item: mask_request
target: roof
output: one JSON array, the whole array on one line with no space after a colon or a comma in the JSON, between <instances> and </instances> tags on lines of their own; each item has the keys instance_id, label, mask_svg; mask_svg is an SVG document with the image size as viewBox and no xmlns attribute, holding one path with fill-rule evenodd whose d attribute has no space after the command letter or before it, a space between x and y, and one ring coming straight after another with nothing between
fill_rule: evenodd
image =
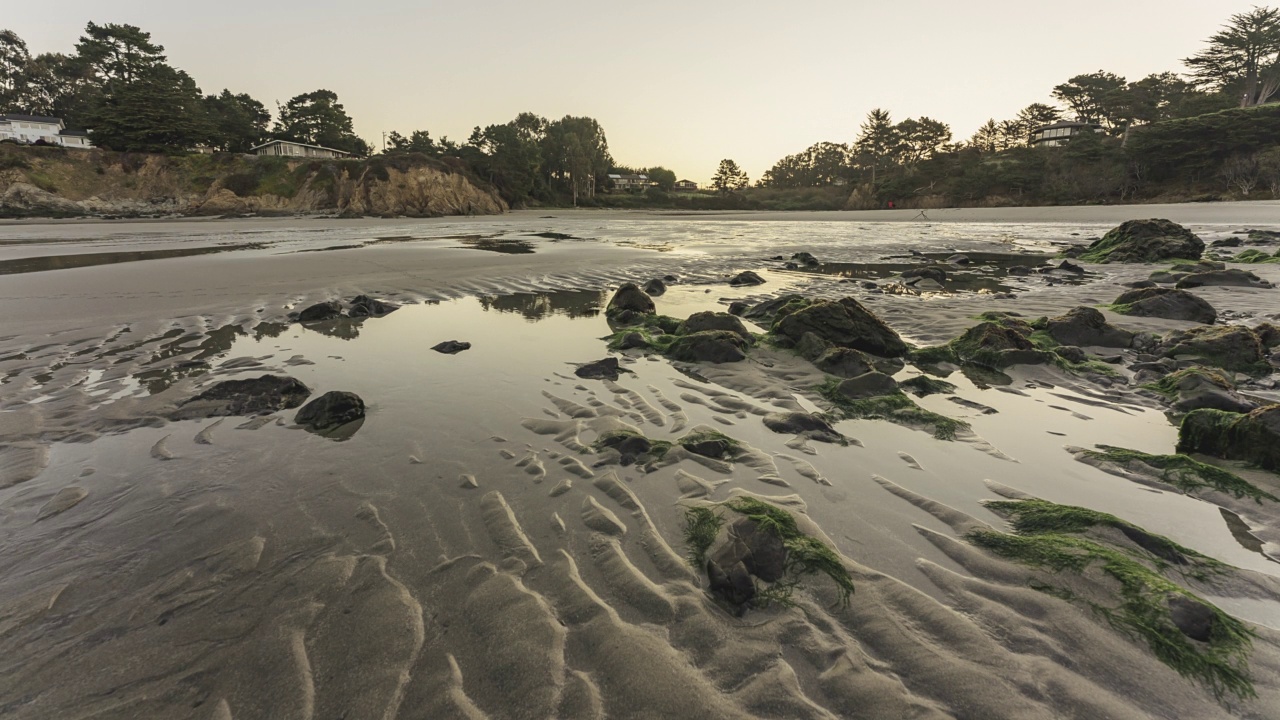
<instances>
[{"instance_id":1,"label":"roof","mask_svg":"<svg viewBox=\"0 0 1280 720\"><path fill-rule=\"evenodd\" d=\"M349 152L323 146L297 142L280 139L274 139L250 148L251 151L255 151L264 147L275 144L287 144L339 153L345 155L349 155Z\"/></svg>"},{"instance_id":2,"label":"roof","mask_svg":"<svg viewBox=\"0 0 1280 720\"><path fill-rule=\"evenodd\" d=\"M73 129L64 129L59 132L60 135L69 136L88 136L89 132L85 130Z\"/></svg>"},{"instance_id":3,"label":"roof","mask_svg":"<svg viewBox=\"0 0 1280 720\"><path fill-rule=\"evenodd\" d=\"M1102 127L1097 123L1093 122L1073 121L1060 121L1055 123L1047 125L1043 125L1036 128L1034 132L1038 132L1051 129L1088 127L1091 128Z\"/></svg>"},{"instance_id":4,"label":"roof","mask_svg":"<svg viewBox=\"0 0 1280 720\"><path fill-rule=\"evenodd\" d=\"M647 175L641 174L609 174L608 177L615 180L621 179L630 180L643 180L647 181L648 179Z\"/></svg>"},{"instance_id":5,"label":"roof","mask_svg":"<svg viewBox=\"0 0 1280 720\"><path fill-rule=\"evenodd\" d=\"M62 125L62 118L50 117L46 115L15 115L11 113L0 113L0 120L16 120L19 122L28 122L49 123L53 125Z\"/></svg>"},{"instance_id":6,"label":"roof","mask_svg":"<svg viewBox=\"0 0 1280 720\"><path fill-rule=\"evenodd\" d=\"M676 184L692 184L696 185L697 183L695 181L687 180L682 179L677 181Z\"/></svg>"}]
</instances>

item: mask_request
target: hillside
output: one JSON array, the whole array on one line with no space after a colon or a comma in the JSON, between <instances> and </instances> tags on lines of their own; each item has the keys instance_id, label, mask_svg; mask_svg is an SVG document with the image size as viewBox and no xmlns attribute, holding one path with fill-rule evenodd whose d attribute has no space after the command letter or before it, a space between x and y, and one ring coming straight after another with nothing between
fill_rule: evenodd
<instances>
[{"instance_id":1,"label":"hillside","mask_svg":"<svg viewBox=\"0 0 1280 720\"><path fill-rule=\"evenodd\" d=\"M234 154L171 156L0 144L0 217L142 217L172 215L218 216L252 214L264 215L323 214L424 217L503 213L508 207L493 188L471 176L461 165L412 153L364 160L302 160Z\"/></svg>"}]
</instances>

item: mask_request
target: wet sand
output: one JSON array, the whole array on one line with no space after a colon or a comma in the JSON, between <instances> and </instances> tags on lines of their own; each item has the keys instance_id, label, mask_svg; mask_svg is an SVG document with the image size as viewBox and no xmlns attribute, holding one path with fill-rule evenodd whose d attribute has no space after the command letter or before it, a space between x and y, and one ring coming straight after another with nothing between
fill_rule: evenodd
<instances>
[{"instance_id":1,"label":"wet sand","mask_svg":"<svg viewBox=\"0 0 1280 720\"><path fill-rule=\"evenodd\" d=\"M1077 460L1067 448L1108 444L1169 454L1177 432L1154 399L1049 368L1019 367L1002 386L955 372L956 393L918 399L922 407L971 425L955 443L881 420L842 420L837 428L855 441L845 448L774 434L760 422L767 412L821 409L819 370L790 352L761 346L743 364L694 366L635 351L619 355L629 372L613 382L575 378L575 365L606 357L604 305L618 283L678 275L656 306L675 318L795 291L814 297L855 296L913 344L951 340L988 309L1035 317L1108 302L1152 266L1091 266L1083 279L1006 276L993 267L938 294L867 293L858 283L909 262L910 252L1010 252L1028 261L1104 233L1116 208L975 211L964 222L883 223L880 214L675 216L649 213L548 212L422 222L297 220L0 226L0 261L21 269L0 276L6 314L0 352L0 715L24 718L101 717L595 718L602 717L1280 717L1280 563L1272 509L1233 504L1241 523L1228 524L1220 503L1152 487ZM982 503L1010 491L1111 513L1237 569L1191 587L1255 629L1249 665L1258 698L1222 700L1084 607L1033 589L1035 573L964 542L967 531L1007 524ZM709 597L705 577L684 560L684 508L744 493L772 498L840 552L857 588L850 607L839 607L834 586L815 581L796 595L796 606L754 610L738 619ZM355 391L370 407L355 434L337 441L291 427L292 414L171 421L176 406L215 381L268 373L290 374L319 392ZM714 427L742 444L733 464L677 450L659 467L622 466L590 445L619 426L671 441L699 426ZM1168 207L1207 241L1255 226L1274 204ZM287 314L321 300L365 293L403 305L386 317L300 325ZM1197 294L1253 323L1279 311L1277 290L1202 288ZM805 249L822 257L830 273L788 271L769 258ZM1188 323L1107 315L1124 328L1165 332ZM110 252L121 259L94 265L36 259ZM762 273L764 286L732 289L726 279L746 268ZM473 343L458 356L429 350L446 339ZM1241 469L1253 481L1280 495L1280 478ZM1248 268L1280 283L1275 264Z\"/></svg>"}]
</instances>

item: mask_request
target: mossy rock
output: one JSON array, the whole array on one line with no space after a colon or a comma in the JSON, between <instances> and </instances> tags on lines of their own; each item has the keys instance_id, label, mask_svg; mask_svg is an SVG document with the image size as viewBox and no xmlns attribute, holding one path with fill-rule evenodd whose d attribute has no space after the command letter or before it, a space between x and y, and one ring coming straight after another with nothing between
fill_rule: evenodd
<instances>
[{"instance_id":1,"label":"mossy rock","mask_svg":"<svg viewBox=\"0 0 1280 720\"><path fill-rule=\"evenodd\" d=\"M1187 228L1165 219L1128 220L1090 245L1087 251L1079 256L1081 260L1098 263L1148 263L1177 258L1196 260L1200 258L1205 248L1204 242Z\"/></svg>"},{"instance_id":2,"label":"mossy rock","mask_svg":"<svg viewBox=\"0 0 1280 720\"><path fill-rule=\"evenodd\" d=\"M1273 472L1280 472L1280 405L1269 405L1246 414L1210 409L1192 411L1184 418L1180 427L1177 451L1181 453L1198 453L1230 460L1244 461Z\"/></svg>"},{"instance_id":3,"label":"mossy rock","mask_svg":"<svg viewBox=\"0 0 1280 720\"><path fill-rule=\"evenodd\" d=\"M1197 358L1205 364L1223 369L1251 373L1264 372L1268 369L1265 362L1266 356L1259 338L1250 328L1236 325L1224 326L1198 327L1172 333L1164 338L1157 350L1166 357L1188 356Z\"/></svg>"},{"instance_id":4,"label":"mossy rock","mask_svg":"<svg viewBox=\"0 0 1280 720\"><path fill-rule=\"evenodd\" d=\"M811 333L835 346L855 349L883 357L900 357L908 352L907 345L896 332L853 298L845 298L837 302L821 301L802 306L798 303L790 303L778 310L773 332L787 338L793 343L799 342L806 333Z\"/></svg>"},{"instance_id":5,"label":"mossy rock","mask_svg":"<svg viewBox=\"0 0 1280 720\"><path fill-rule=\"evenodd\" d=\"M674 359L685 362L708 362L716 364L738 362L746 359L746 352L749 346L748 341L735 332L723 330L710 330L675 337L669 344L665 354Z\"/></svg>"},{"instance_id":6,"label":"mossy rock","mask_svg":"<svg viewBox=\"0 0 1280 720\"><path fill-rule=\"evenodd\" d=\"M1114 302L1110 309L1119 314L1196 322L1204 324L1212 324L1216 321L1218 313L1214 307L1204 299L1182 289L1164 288L1141 288L1122 293Z\"/></svg>"}]
</instances>

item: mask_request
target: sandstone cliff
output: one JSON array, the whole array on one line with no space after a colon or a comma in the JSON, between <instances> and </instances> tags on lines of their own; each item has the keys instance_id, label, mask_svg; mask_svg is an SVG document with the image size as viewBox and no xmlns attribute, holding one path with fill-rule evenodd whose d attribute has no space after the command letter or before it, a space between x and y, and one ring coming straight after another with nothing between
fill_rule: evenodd
<instances>
[{"instance_id":1,"label":"sandstone cliff","mask_svg":"<svg viewBox=\"0 0 1280 720\"><path fill-rule=\"evenodd\" d=\"M242 155L212 155L166 156L0 145L0 217L129 217L166 215L327 214L426 217L430 216L503 213L508 208L495 191L450 162L419 155L377 157L364 160L300 160Z\"/></svg>"}]
</instances>

